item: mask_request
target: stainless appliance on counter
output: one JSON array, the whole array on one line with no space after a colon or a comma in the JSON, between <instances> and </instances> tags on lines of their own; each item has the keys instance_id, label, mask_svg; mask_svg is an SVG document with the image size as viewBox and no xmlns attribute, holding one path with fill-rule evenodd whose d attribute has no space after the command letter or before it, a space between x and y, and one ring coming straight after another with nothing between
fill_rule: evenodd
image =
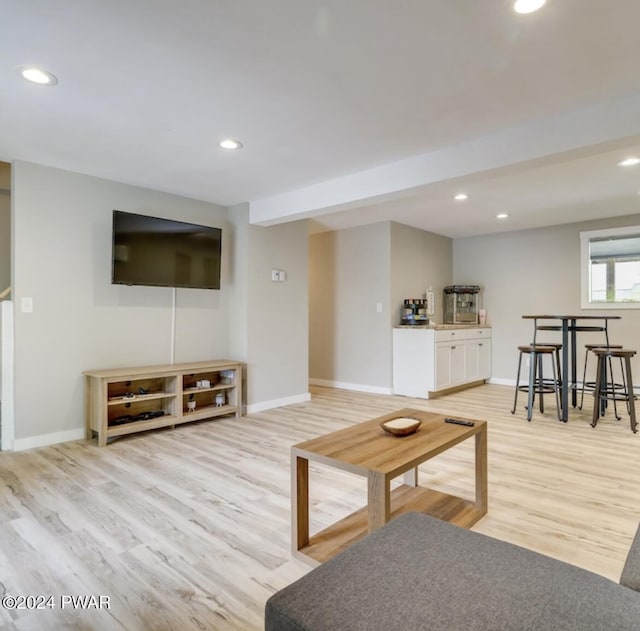
<instances>
[{"instance_id":1,"label":"stainless appliance on counter","mask_svg":"<svg viewBox=\"0 0 640 631\"><path fill-rule=\"evenodd\" d=\"M425 325L429 323L427 315L427 299L415 299L405 299L401 311L401 325Z\"/></svg>"},{"instance_id":2,"label":"stainless appliance on counter","mask_svg":"<svg viewBox=\"0 0 640 631\"><path fill-rule=\"evenodd\" d=\"M444 288L444 324L478 324L480 286L474 285L452 285Z\"/></svg>"}]
</instances>

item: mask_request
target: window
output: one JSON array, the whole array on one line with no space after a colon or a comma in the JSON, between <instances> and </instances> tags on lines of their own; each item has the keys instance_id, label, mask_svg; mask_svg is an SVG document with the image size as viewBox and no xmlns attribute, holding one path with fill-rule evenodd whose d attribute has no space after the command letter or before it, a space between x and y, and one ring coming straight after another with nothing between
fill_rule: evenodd
<instances>
[{"instance_id":1,"label":"window","mask_svg":"<svg viewBox=\"0 0 640 631\"><path fill-rule=\"evenodd\" d=\"M580 234L581 242L582 308L606 309L611 308L640 308L640 226L584 232Z\"/></svg>"}]
</instances>

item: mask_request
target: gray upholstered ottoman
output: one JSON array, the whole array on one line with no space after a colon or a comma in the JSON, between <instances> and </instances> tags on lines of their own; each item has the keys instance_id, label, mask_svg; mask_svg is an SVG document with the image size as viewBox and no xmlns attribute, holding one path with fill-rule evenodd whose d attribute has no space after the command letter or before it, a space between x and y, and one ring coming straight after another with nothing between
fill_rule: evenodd
<instances>
[{"instance_id":1,"label":"gray upholstered ottoman","mask_svg":"<svg viewBox=\"0 0 640 631\"><path fill-rule=\"evenodd\" d=\"M550 631L640 631L640 593L590 572L513 545L451 525L423 514L409 513L395 520L271 597L266 603L265 631L471 631L475 630ZM640 538L637 534L623 576L636 588L640 572L632 556L640 551Z\"/></svg>"}]
</instances>

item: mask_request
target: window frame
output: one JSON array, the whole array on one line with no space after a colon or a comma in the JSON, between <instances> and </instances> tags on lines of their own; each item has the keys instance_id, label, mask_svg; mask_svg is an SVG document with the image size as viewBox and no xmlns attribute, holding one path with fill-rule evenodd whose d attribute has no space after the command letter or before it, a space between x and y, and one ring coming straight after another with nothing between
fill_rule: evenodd
<instances>
[{"instance_id":1,"label":"window frame","mask_svg":"<svg viewBox=\"0 0 640 631\"><path fill-rule=\"evenodd\" d=\"M618 237L622 237L636 235L640 235L640 226L628 226L624 227L580 232L581 241L580 250L581 296L581 309L590 309L606 310L615 309L640 309L640 301L608 302L592 302L590 299L590 278L591 270L590 247L591 240L595 238Z\"/></svg>"}]
</instances>

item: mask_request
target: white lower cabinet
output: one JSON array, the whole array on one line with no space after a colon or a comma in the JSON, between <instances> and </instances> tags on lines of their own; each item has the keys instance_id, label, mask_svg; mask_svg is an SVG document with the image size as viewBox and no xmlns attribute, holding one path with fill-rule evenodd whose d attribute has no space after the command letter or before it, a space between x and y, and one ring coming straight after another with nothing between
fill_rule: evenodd
<instances>
[{"instance_id":1,"label":"white lower cabinet","mask_svg":"<svg viewBox=\"0 0 640 631\"><path fill-rule=\"evenodd\" d=\"M395 328L393 332L393 387L396 394L423 398L427 398L449 388L461 386L488 379L491 373L491 328L421 329Z\"/></svg>"},{"instance_id":2,"label":"white lower cabinet","mask_svg":"<svg viewBox=\"0 0 640 631\"><path fill-rule=\"evenodd\" d=\"M439 390L444 389L465 381L466 377L465 355L466 351L465 345L461 340L457 342L440 342L435 344L435 379L434 390Z\"/></svg>"},{"instance_id":3,"label":"white lower cabinet","mask_svg":"<svg viewBox=\"0 0 640 631\"><path fill-rule=\"evenodd\" d=\"M480 364L479 360L480 356L481 342L474 340L469 340L465 342L464 374L466 379L475 380L480 378Z\"/></svg>"},{"instance_id":4,"label":"white lower cabinet","mask_svg":"<svg viewBox=\"0 0 640 631\"><path fill-rule=\"evenodd\" d=\"M434 385L434 389L442 389L450 386L452 382L451 368L452 360L452 343L442 342L435 345L435 361L434 372L435 376ZM394 391L399 394L396 385L395 372L394 375ZM428 386L424 382L423 387Z\"/></svg>"},{"instance_id":5,"label":"white lower cabinet","mask_svg":"<svg viewBox=\"0 0 640 631\"><path fill-rule=\"evenodd\" d=\"M465 379L470 381L489 378L491 374L491 338L478 338L470 339L465 342Z\"/></svg>"}]
</instances>

